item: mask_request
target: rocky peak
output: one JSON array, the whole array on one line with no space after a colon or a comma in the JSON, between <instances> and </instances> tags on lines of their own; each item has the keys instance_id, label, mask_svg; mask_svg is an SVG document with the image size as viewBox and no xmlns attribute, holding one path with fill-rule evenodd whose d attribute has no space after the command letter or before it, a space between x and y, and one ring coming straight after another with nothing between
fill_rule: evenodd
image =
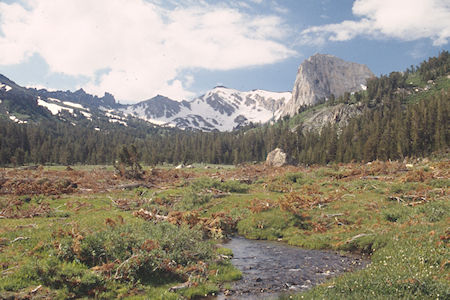
<instances>
[{"instance_id":1,"label":"rocky peak","mask_svg":"<svg viewBox=\"0 0 450 300\"><path fill-rule=\"evenodd\" d=\"M300 65L294 86L291 100L286 105L283 109L282 115L295 115L299 108L303 105L314 105L322 99L327 98L333 94L337 97L341 96L346 92L356 92L365 88L366 80L374 75L366 65L345 61L332 55L316 54L306 60Z\"/></svg>"},{"instance_id":2,"label":"rocky peak","mask_svg":"<svg viewBox=\"0 0 450 300\"><path fill-rule=\"evenodd\" d=\"M113 95L107 92L105 92L104 96L100 99L103 103L107 105L112 107L112 105L113 107L116 103L115 99Z\"/></svg>"}]
</instances>

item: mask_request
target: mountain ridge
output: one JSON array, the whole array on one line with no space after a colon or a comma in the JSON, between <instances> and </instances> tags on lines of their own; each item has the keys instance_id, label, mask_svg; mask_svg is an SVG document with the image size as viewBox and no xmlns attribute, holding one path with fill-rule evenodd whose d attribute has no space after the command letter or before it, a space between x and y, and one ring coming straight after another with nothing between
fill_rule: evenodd
<instances>
[{"instance_id":1,"label":"mountain ridge","mask_svg":"<svg viewBox=\"0 0 450 300\"><path fill-rule=\"evenodd\" d=\"M69 91L49 91L45 89L40 89L21 87L5 76L0 74L0 97L3 101L3 107L0 111L16 122L26 123L35 119L57 117L62 120L76 124L79 117L92 121L93 117L106 118L108 122L115 122L125 126L127 118L142 120L149 123L153 126L176 127L184 130L221 131L229 131L253 123L265 123L280 115L279 111L283 105L291 96L291 92L272 92L259 89L244 92L222 86L217 86L204 94L191 100L177 101L161 95L133 104L124 105L117 102L112 94L107 93L102 97L94 96L87 93L82 89L73 92ZM44 112L42 108L49 111Z\"/></svg>"},{"instance_id":2,"label":"mountain ridge","mask_svg":"<svg viewBox=\"0 0 450 300\"><path fill-rule=\"evenodd\" d=\"M82 89L73 92L69 91L49 91L45 89L26 88L18 85L3 75L0 76L0 81L4 87L0 89L0 99L4 98L5 102L9 101L8 107L0 110L12 120L25 123L39 117L49 118L54 117L77 124L83 118L90 121L101 120L111 123L117 123L127 127L127 119L145 121L151 126L175 127L184 130L219 131L231 131L250 124L263 124L287 115L292 116L296 114L301 107L314 105L322 99L327 98L332 94L339 96L346 92L355 92L364 88L365 80L375 75L364 65L348 62L328 54L316 54L300 64L293 92L273 92L260 89L256 89L249 91L241 91L220 85L191 100L177 101L161 95L133 104L119 104L112 94L106 93L101 97L88 94ZM36 107L46 108L51 113L46 113Z\"/></svg>"}]
</instances>

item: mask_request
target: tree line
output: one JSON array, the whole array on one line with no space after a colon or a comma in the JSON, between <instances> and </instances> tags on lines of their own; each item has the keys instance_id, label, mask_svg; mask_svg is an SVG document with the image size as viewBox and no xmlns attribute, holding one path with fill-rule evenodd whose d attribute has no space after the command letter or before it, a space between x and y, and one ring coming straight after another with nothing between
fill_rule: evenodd
<instances>
[{"instance_id":1,"label":"tree line","mask_svg":"<svg viewBox=\"0 0 450 300\"><path fill-rule=\"evenodd\" d=\"M199 162L219 164L232 164L265 160L267 153L278 146L290 155L293 161L304 164L339 162L383 160L425 156L437 151L448 150L450 135L448 125L449 105L449 85L433 93L424 93L419 102L412 103L408 102L408 78L412 75L420 76L421 80L434 80L449 74L450 56L448 52L443 52L436 58L431 58L417 67L402 73L394 72L389 75L369 80L367 84L367 91L335 97L326 100L325 105L359 102L365 105L363 114L350 120L346 126L339 128L334 125L326 125L320 132L314 131L305 132L294 130L292 125L295 119L284 118L271 125L267 124L259 127L242 129L231 132L205 132L183 131L175 129L150 129L145 126L126 128L118 126L108 130L97 131L93 129L50 120L43 120L37 124L18 124L0 118L0 165L45 164L113 164L124 145L134 145L141 158L142 163L151 165L163 163L188 163ZM302 108L302 113L306 112L309 108Z\"/></svg>"}]
</instances>

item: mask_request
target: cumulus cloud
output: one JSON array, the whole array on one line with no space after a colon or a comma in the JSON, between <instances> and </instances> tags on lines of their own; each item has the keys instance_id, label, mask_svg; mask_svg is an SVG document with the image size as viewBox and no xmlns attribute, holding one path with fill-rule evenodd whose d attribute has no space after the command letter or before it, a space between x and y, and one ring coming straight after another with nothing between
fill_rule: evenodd
<instances>
[{"instance_id":1,"label":"cumulus cloud","mask_svg":"<svg viewBox=\"0 0 450 300\"><path fill-rule=\"evenodd\" d=\"M352 12L360 20L347 20L340 23L311 27L303 31L301 37L304 43L321 44L327 41L346 41L354 38L358 36L364 36L374 38L394 38L406 41L410 41L425 38L431 39L435 46L447 44L450 37L450 3L446 0L356 0L353 5Z\"/></svg>"},{"instance_id":2,"label":"cumulus cloud","mask_svg":"<svg viewBox=\"0 0 450 300\"><path fill-rule=\"evenodd\" d=\"M183 70L201 68L211 70L226 70L274 63L297 54L283 43L288 31L282 20L275 16L253 16L223 4L212 5L201 1L185 1L182 6L174 2L170 9L162 5L166 1L125 0L26 0L12 4L0 3L0 65L9 65L22 63L35 54L39 54L48 64L51 72L87 77L91 80L84 88L88 91L99 95L106 91L112 92L117 98L127 101L140 100L160 94L177 99L187 98L193 95L187 89L195 79L191 76L181 76Z\"/></svg>"}]
</instances>

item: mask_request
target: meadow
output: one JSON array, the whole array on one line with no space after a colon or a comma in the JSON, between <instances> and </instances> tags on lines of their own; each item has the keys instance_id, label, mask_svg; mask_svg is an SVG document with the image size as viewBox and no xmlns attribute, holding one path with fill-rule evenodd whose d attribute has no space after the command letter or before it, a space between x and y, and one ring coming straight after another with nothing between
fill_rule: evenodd
<instances>
[{"instance_id":1,"label":"meadow","mask_svg":"<svg viewBox=\"0 0 450 300\"><path fill-rule=\"evenodd\" d=\"M16 168L0 169L0 298L13 299L45 298L154 299L195 299L214 295L232 288L232 282L241 278L241 273L230 264L232 252L220 245L235 233L251 239L275 240L308 249L328 249L365 254L372 260L368 268L334 278L303 293L281 297L299 299L446 299L450 298L449 271L450 207L448 194L450 162L444 158L396 162L375 161L367 164L337 164L322 166L272 168L259 163L235 166L212 166L196 165L192 168L176 169L170 166L146 168L141 180L126 179L118 175L112 167L92 166Z\"/></svg>"}]
</instances>

